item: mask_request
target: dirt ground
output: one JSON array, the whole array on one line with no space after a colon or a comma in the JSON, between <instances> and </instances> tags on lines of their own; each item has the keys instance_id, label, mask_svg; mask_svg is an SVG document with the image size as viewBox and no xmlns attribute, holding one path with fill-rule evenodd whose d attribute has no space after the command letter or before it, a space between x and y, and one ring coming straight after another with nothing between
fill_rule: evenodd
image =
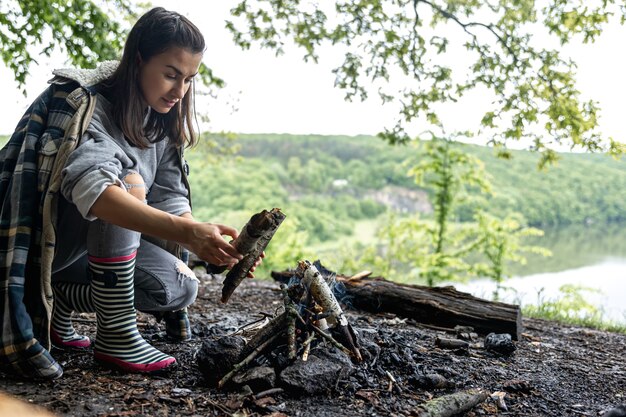
<instances>
[{"instance_id":1,"label":"dirt ground","mask_svg":"<svg viewBox=\"0 0 626 417\"><path fill-rule=\"evenodd\" d=\"M489 398L463 415L470 416L599 416L609 409L626 403L626 335L565 326L545 321L525 319L523 338L516 342L516 350L510 357L483 349L484 334L473 342L468 350L445 350L435 346L436 337L455 338L455 333L425 327L392 315L373 315L352 310L348 314L350 321L377 355L369 355L347 375L340 372L335 382L322 395L295 397L287 392L256 393L244 390L223 392L208 387L198 367L195 356L204 338L214 338L234 331L266 314L271 314L282 305L278 284L271 281L249 280L237 290L227 305L219 304L221 280L200 273L201 287L197 301L190 309L194 338L188 342L172 344L165 341L163 329L149 315L140 315L140 331L153 345L177 358L178 366L163 375L126 374L106 368L93 361L92 352L51 352L64 368L65 373L60 379L49 382L28 382L1 374L0 391L45 408L59 416L254 416L407 416L414 415L418 405L433 398L472 388L478 388L490 393ZM95 338L95 317L84 313L76 321L77 329Z\"/></svg>"}]
</instances>

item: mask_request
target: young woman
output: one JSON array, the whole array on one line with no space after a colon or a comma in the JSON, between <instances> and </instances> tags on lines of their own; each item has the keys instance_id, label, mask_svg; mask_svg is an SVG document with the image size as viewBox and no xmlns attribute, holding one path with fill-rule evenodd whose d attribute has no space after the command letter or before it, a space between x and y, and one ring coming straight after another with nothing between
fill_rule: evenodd
<instances>
[{"instance_id":1,"label":"young woman","mask_svg":"<svg viewBox=\"0 0 626 417\"><path fill-rule=\"evenodd\" d=\"M148 372L161 370L175 363L175 359L148 344L137 331L135 307L164 319L168 336L181 340L190 338L190 330L185 308L195 300L198 281L183 261L166 249L172 241L211 264L232 267L242 256L222 236L237 237L237 230L223 225L198 222L192 218L182 149L195 143L196 137L192 129L193 115L193 88L205 47L203 36L189 20L177 13L155 8L143 15L133 27L126 42L122 58L112 75L97 85L97 102L89 125L75 150L71 153L63 169L52 282L55 300L50 333L53 345L63 348L85 348L91 345L89 338L76 333L70 319L71 311L96 311L97 333L93 351L96 359L132 372Z\"/></svg>"}]
</instances>

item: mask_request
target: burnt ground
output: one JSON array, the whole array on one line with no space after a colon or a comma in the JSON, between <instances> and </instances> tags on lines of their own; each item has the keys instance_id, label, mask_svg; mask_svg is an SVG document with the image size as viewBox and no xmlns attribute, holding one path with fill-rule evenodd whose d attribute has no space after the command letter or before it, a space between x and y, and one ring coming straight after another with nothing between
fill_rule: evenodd
<instances>
[{"instance_id":1,"label":"burnt ground","mask_svg":"<svg viewBox=\"0 0 626 417\"><path fill-rule=\"evenodd\" d=\"M229 333L259 318L262 313L271 314L282 305L278 284L270 281L249 280L237 290L227 305L219 304L221 281L206 275L200 275L202 285L197 301L190 309L194 337L191 341L175 344L166 342L162 327L149 316L140 314L140 331L152 344L178 359L176 368L162 375L125 374L94 362L91 351L77 352L52 352L66 370L62 378L49 382L28 382L1 374L0 389L26 401L42 406L58 415L103 416L220 416L225 415L248 416L264 415L283 416L393 416L412 415L420 403L439 396L471 388L480 388L503 398L507 411L498 407L495 399L489 398L463 415L470 416L598 416L608 409L626 403L626 335L566 326L546 321L525 319L523 338L516 342L516 351L508 357L483 348L484 335L474 340L468 350L445 350L435 346L436 338L456 338L455 333L431 328L390 315L375 315L349 310L349 318L368 347L364 362L355 365L351 374L341 372L321 395L295 397L286 391L255 398L254 393L242 389L226 392L208 387L198 367L195 356L204 339ZM95 317L82 314L77 321L78 330L95 337Z\"/></svg>"}]
</instances>

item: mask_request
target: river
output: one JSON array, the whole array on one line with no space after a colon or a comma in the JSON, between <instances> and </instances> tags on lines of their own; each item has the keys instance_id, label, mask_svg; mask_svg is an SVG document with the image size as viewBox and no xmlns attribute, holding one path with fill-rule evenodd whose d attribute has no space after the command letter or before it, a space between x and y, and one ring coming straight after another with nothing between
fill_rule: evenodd
<instances>
[{"instance_id":1,"label":"river","mask_svg":"<svg viewBox=\"0 0 626 417\"><path fill-rule=\"evenodd\" d=\"M547 258L536 256L529 257L527 265L510 265L511 278L504 282L505 290L501 292L501 300L506 301L527 304L531 303L535 304L540 300L552 300L564 296L560 289L565 284L577 285L593 289L598 291L583 291L584 299L599 308L603 313L603 317L620 323L626 324L626 244L626 227L622 225L609 225L604 227L586 226L573 226L545 231L545 235L531 243L550 249L554 255ZM464 284L454 284L459 290L471 293L477 296L490 299L495 287L494 282L483 279L477 279Z\"/></svg>"}]
</instances>

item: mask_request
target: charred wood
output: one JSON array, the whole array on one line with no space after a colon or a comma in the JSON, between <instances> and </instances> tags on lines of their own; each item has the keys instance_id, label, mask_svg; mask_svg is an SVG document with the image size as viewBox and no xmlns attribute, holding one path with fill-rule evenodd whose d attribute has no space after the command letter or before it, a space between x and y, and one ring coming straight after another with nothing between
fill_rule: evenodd
<instances>
[{"instance_id":1,"label":"charred wood","mask_svg":"<svg viewBox=\"0 0 626 417\"><path fill-rule=\"evenodd\" d=\"M455 339L450 339L437 337L435 341L436 346L442 349L454 349L469 350L469 344L467 341Z\"/></svg>"},{"instance_id":2,"label":"charred wood","mask_svg":"<svg viewBox=\"0 0 626 417\"><path fill-rule=\"evenodd\" d=\"M416 409L418 417L449 417L457 415L469 410L488 398L488 393L478 390L467 390L439 397L422 404Z\"/></svg>"}]
</instances>

